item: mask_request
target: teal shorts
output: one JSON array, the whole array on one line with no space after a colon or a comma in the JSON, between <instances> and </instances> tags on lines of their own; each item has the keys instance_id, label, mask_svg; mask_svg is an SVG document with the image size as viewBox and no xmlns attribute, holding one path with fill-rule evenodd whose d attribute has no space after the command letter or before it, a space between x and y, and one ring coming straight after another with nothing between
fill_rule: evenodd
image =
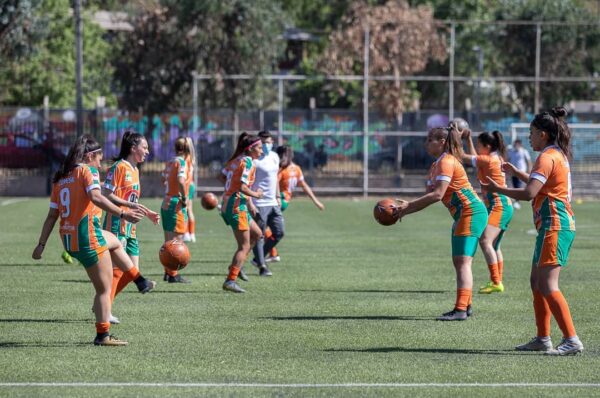
<instances>
[{"instance_id":1,"label":"teal shorts","mask_svg":"<svg viewBox=\"0 0 600 398\"><path fill-rule=\"evenodd\" d=\"M487 225L487 212L483 203L479 202L472 203L473 209L473 213L467 216L461 215L455 222L452 227L451 243L452 247L452 256L466 256L473 257L476 252L479 240Z\"/></svg>"},{"instance_id":2,"label":"teal shorts","mask_svg":"<svg viewBox=\"0 0 600 398\"><path fill-rule=\"evenodd\" d=\"M117 235L117 237L121 243L121 244L125 250L126 253L130 256L139 256L140 252L139 251L139 243L137 239L137 238L132 237L128 237L121 235Z\"/></svg>"},{"instance_id":3,"label":"teal shorts","mask_svg":"<svg viewBox=\"0 0 600 398\"><path fill-rule=\"evenodd\" d=\"M191 183L189 188L188 197L190 200L194 199L195 195L196 189L195 183Z\"/></svg>"},{"instance_id":4,"label":"teal shorts","mask_svg":"<svg viewBox=\"0 0 600 398\"><path fill-rule=\"evenodd\" d=\"M541 229L538 233L532 262L534 266L558 265L563 266L567 265L569 255L575 236L575 231L567 230L547 230Z\"/></svg>"},{"instance_id":5,"label":"teal shorts","mask_svg":"<svg viewBox=\"0 0 600 398\"><path fill-rule=\"evenodd\" d=\"M168 201L164 200L161 209L161 215L163 230L167 232L173 232L179 234L184 234L187 230L188 217L186 208L181 208L179 197L171 197Z\"/></svg>"},{"instance_id":6,"label":"teal shorts","mask_svg":"<svg viewBox=\"0 0 600 398\"><path fill-rule=\"evenodd\" d=\"M70 256L78 260L82 264L84 268L88 268L97 264L101 255L107 251L107 245L102 247L94 250L87 250L79 251L75 252L66 250Z\"/></svg>"},{"instance_id":7,"label":"teal shorts","mask_svg":"<svg viewBox=\"0 0 600 398\"><path fill-rule=\"evenodd\" d=\"M282 193L280 193L281 206L281 210L282 212L286 210L288 207L289 203L286 199L285 201L285 195Z\"/></svg>"}]
</instances>

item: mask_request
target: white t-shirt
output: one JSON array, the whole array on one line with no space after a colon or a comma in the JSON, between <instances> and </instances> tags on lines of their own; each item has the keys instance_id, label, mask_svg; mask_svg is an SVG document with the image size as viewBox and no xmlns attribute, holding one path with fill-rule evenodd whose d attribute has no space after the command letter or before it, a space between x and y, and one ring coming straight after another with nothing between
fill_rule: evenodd
<instances>
[{"instance_id":1,"label":"white t-shirt","mask_svg":"<svg viewBox=\"0 0 600 398\"><path fill-rule=\"evenodd\" d=\"M531 158L529 153L526 149L522 147L518 149L513 148L509 149L509 162L515 166L518 170L526 172L527 170L527 165L531 162Z\"/></svg>"},{"instance_id":2,"label":"white t-shirt","mask_svg":"<svg viewBox=\"0 0 600 398\"><path fill-rule=\"evenodd\" d=\"M276 152L271 150L268 155L264 156L259 159L254 160L256 167L255 181L252 187L252 190L262 189L264 196L260 199L253 199L254 203L257 207L276 206L278 205L276 196L278 180L279 162L279 157Z\"/></svg>"}]
</instances>

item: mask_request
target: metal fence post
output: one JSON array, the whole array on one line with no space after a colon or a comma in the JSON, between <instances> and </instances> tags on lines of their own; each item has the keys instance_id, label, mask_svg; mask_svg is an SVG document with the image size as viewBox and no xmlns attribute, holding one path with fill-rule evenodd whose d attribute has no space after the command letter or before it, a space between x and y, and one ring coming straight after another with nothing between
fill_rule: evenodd
<instances>
[{"instance_id":1,"label":"metal fence post","mask_svg":"<svg viewBox=\"0 0 600 398\"><path fill-rule=\"evenodd\" d=\"M449 73L449 108L448 112L450 121L454 119L454 84L455 62L455 21L451 22L450 43L450 50Z\"/></svg>"},{"instance_id":2,"label":"metal fence post","mask_svg":"<svg viewBox=\"0 0 600 398\"><path fill-rule=\"evenodd\" d=\"M369 169L368 171L369 163L368 158L369 150L368 152L369 128L369 86L368 88L369 80L369 45L370 41L369 34L370 34L368 26L366 25L364 35L364 59L363 82L363 196L365 199L368 195L369 185Z\"/></svg>"},{"instance_id":3,"label":"metal fence post","mask_svg":"<svg viewBox=\"0 0 600 398\"><path fill-rule=\"evenodd\" d=\"M284 145L283 144L283 88L283 79L280 77L278 80L278 146Z\"/></svg>"},{"instance_id":4,"label":"metal fence post","mask_svg":"<svg viewBox=\"0 0 600 398\"><path fill-rule=\"evenodd\" d=\"M536 25L536 43L535 66L535 89L534 110L534 114L538 114L540 107L540 80L541 48L541 24L538 22Z\"/></svg>"}]
</instances>

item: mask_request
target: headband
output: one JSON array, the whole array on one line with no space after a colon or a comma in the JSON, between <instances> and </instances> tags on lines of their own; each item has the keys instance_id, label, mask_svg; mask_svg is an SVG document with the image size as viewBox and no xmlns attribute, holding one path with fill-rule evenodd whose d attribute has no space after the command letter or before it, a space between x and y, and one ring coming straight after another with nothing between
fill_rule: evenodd
<instances>
[{"instance_id":1,"label":"headband","mask_svg":"<svg viewBox=\"0 0 600 398\"><path fill-rule=\"evenodd\" d=\"M85 151L86 156L88 154L90 154L102 151L102 148L98 148L98 149L86 152Z\"/></svg>"},{"instance_id":2,"label":"headband","mask_svg":"<svg viewBox=\"0 0 600 398\"><path fill-rule=\"evenodd\" d=\"M258 140L248 145L244 150L245 151L246 151L255 146L261 143L261 140Z\"/></svg>"}]
</instances>

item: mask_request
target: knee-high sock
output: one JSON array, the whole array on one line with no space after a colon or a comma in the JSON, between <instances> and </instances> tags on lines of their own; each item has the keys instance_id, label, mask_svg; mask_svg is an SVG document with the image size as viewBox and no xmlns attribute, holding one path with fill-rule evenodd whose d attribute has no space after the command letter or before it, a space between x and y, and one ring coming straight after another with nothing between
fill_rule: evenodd
<instances>
[{"instance_id":1,"label":"knee-high sock","mask_svg":"<svg viewBox=\"0 0 600 398\"><path fill-rule=\"evenodd\" d=\"M498 267L499 279L501 283L503 280L503 261L500 261L499 259L497 266L498 264Z\"/></svg>"},{"instance_id":2,"label":"knee-high sock","mask_svg":"<svg viewBox=\"0 0 600 398\"><path fill-rule=\"evenodd\" d=\"M533 303L535 319L537 330L537 337L543 337L550 336L550 326L551 312L548 303L542 294L539 290L533 290Z\"/></svg>"},{"instance_id":3,"label":"knee-high sock","mask_svg":"<svg viewBox=\"0 0 600 398\"><path fill-rule=\"evenodd\" d=\"M111 290L111 302L114 301L114 297L116 296L117 292L117 288L119 283L122 278L123 274L123 271L117 267L113 267L113 276Z\"/></svg>"},{"instance_id":4,"label":"knee-high sock","mask_svg":"<svg viewBox=\"0 0 600 398\"><path fill-rule=\"evenodd\" d=\"M228 277L227 275L227 280L235 281L237 278L240 271L240 267L234 266L235 265L230 265L229 270Z\"/></svg>"},{"instance_id":5,"label":"knee-high sock","mask_svg":"<svg viewBox=\"0 0 600 398\"><path fill-rule=\"evenodd\" d=\"M195 220L188 219L188 232L191 234L195 234Z\"/></svg>"},{"instance_id":6,"label":"knee-high sock","mask_svg":"<svg viewBox=\"0 0 600 398\"><path fill-rule=\"evenodd\" d=\"M176 277L174 276L178 275L178 271L172 270L168 268L163 266L164 269L166 274L168 274L169 276Z\"/></svg>"},{"instance_id":7,"label":"knee-high sock","mask_svg":"<svg viewBox=\"0 0 600 398\"><path fill-rule=\"evenodd\" d=\"M498 264L494 263L495 264L488 264L488 267L491 281L496 285L500 284L501 279L499 275L499 269Z\"/></svg>"},{"instance_id":8,"label":"knee-high sock","mask_svg":"<svg viewBox=\"0 0 600 398\"><path fill-rule=\"evenodd\" d=\"M567 338L576 336L576 333L572 319L567 301L559 290L551 292L549 295L544 296L556 321L563 334L563 337Z\"/></svg>"},{"instance_id":9,"label":"knee-high sock","mask_svg":"<svg viewBox=\"0 0 600 398\"><path fill-rule=\"evenodd\" d=\"M108 322L98 322L96 323L95 324L98 337L99 336L103 336L108 334L110 329L110 323Z\"/></svg>"},{"instance_id":10,"label":"knee-high sock","mask_svg":"<svg viewBox=\"0 0 600 398\"><path fill-rule=\"evenodd\" d=\"M265 232L265 240L272 240L274 241L275 239L272 232L270 228L267 227L266 231ZM278 254L278 252L276 248L274 247L273 246L269 253L271 257L276 257Z\"/></svg>"},{"instance_id":11,"label":"knee-high sock","mask_svg":"<svg viewBox=\"0 0 600 398\"><path fill-rule=\"evenodd\" d=\"M117 285L114 289L114 294L111 298L114 302L114 297L122 291L124 287L128 285L132 281L136 280L140 275L140 273L137 267L132 267L129 271L124 272Z\"/></svg>"},{"instance_id":12,"label":"knee-high sock","mask_svg":"<svg viewBox=\"0 0 600 398\"><path fill-rule=\"evenodd\" d=\"M466 311L468 305L471 300L472 293L472 289L460 288L458 288L457 291L456 296L455 309L458 310L462 311Z\"/></svg>"}]
</instances>

